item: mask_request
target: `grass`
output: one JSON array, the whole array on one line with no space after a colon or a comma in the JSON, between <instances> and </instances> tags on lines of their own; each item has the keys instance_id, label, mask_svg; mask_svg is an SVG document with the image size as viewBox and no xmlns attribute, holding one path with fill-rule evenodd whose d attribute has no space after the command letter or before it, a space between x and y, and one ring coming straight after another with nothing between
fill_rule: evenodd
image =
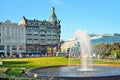
<instances>
[{"instance_id":1,"label":"grass","mask_svg":"<svg viewBox=\"0 0 120 80\"><path fill-rule=\"evenodd\" d=\"M7 74L11 76L13 76L20 77L22 70L21 68L24 67L26 67L26 71L30 69L31 68L33 68L43 66L47 66L62 65L68 65L68 58L60 57L42 57L40 58L4 58L2 59L3 63L3 64L1 67L0 65L0 69L10 69ZM120 64L120 61L107 61L103 59L99 59L101 60L93 60L93 64L108 64L120 65L119 62ZM72 64L76 64L76 62L74 59L72 62ZM78 61L77 62L80 62L79 58L78 60L77 58Z\"/></svg>"},{"instance_id":2,"label":"grass","mask_svg":"<svg viewBox=\"0 0 120 80\"><path fill-rule=\"evenodd\" d=\"M6 74L13 76L20 77L20 75L22 71L22 67L26 67L26 71L31 68L36 67L45 66L60 65L66 65L68 63L68 59L63 57L42 57L40 58L11 58L5 59L7 58L2 59L3 63L3 66L0 66L2 68L10 68L10 71Z\"/></svg>"},{"instance_id":3,"label":"grass","mask_svg":"<svg viewBox=\"0 0 120 80\"><path fill-rule=\"evenodd\" d=\"M101 59L94 59L96 60L92 60L93 64L102 64L115 65L120 65L120 60L113 60Z\"/></svg>"},{"instance_id":4,"label":"grass","mask_svg":"<svg viewBox=\"0 0 120 80\"><path fill-rule=\"evenodd\" d=\"M5 67L1 68L0 67L0 72L5 72L9 69L7 68L3 68Z\"/></svg>"}]
</instances>

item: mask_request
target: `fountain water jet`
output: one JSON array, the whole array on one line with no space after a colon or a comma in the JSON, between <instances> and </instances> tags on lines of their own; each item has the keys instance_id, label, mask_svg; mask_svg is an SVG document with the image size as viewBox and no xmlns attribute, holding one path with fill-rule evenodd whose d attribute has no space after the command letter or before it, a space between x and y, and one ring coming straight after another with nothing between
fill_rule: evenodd
<instances>
[{"instance_id":1,"label":"fountain water jet","mask_svg":"<svg viewBox=\"0 0 120 80\"><path fill-rule=\"evenodd\" d=\"M86 31L77 30L75 33L74 39L75 37L76 40L74 41L76 41L74 45L74 47L73 45L70 49L69 56L69 61L71 60L72 57L73 59L74 55L78 55L75 57L79 57L79 55L82 61L82 68L77 70L84 71L92 71L93 70L92 67L92 63L91 56L92 50L91 46L90 39ZM69 66L71 66L70 63L70 61L69 64Z\"/></svg>"}]
</instances>

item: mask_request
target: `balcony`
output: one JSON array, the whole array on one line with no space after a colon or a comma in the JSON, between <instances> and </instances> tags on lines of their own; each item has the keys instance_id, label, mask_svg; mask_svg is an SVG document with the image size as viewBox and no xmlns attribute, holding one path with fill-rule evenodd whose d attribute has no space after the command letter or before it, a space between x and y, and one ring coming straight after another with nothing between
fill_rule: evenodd
<instances>
[{"instance_id":1,"label":"balcony","mask_svg":"<svg viewBox=\"0 0 120 80\"><path fill-rule=\"evenodd\" d=\"M35 44L38 44L38 40L33 40L34 45Z\"/></svg>"},{"instance_id":2,"label":"balcony","mask_svg":"<svg viewBox=\"0 0 120 80\"><path fill-rule=\"evenodd\" d=\"M38 34L38 32L33 32L33 34Z\"/></svg>"},{"instance_id":3,"label":"balcony","mask_svg":"<svg viewBox=\"0 0 120 80\"><path fill-rule=\"evenodd\" d=\"M45 35L47 33L45 31L41 31L40 34L41 35Z\"/></svg>"},{"instance_id":4,"label":"balcony","mask_svg":"<svg viewBox=\"0 0 120 80\"><path fill-rule=\"evenodd\" d=\"M40 42L40 45L47 45L46 41L42 39Z\"/></svg>"}]
</instances>

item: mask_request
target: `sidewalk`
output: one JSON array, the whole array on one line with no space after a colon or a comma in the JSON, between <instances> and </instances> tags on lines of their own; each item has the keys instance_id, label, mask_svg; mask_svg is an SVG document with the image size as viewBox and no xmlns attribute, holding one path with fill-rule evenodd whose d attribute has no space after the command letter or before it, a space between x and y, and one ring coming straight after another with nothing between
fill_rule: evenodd
<instances>
[{"instance_id":1,"label":"sidewalk","mask_svg":"<svg viewBox=\"0 0 120 80\"><path fill-rule=\"evenodd\" d=\"M21 77L26 78L30 78L29 75L28 77L26 73L21 73Z\"/></svg>"}]
</instances>

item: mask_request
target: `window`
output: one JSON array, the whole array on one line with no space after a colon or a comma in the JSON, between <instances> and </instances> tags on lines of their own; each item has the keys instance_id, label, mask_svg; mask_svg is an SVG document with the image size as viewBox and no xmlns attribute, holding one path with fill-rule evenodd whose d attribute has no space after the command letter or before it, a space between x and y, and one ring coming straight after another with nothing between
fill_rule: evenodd
<instances>
[{"instance_id":1,"label":"window","mask_svg":"<svg viewBox=\"0 0 120 80\"><path fill-rule=\"evenodd\" d=\"M33 40L30 38L26 39L29 40Z\"/></svg>"},{"instance_id":2,"label":"window","mask_svg":"<svg viewBox=\"0 0 120 80\"><path fill-rule=\"evenodd\" d=\"M24 46L20 45L19 48L19 50L23 50L24 48Z\"/></svg>"},{"instance_id":3,"label":"window","mask_svg":"<svg viewBox=\"0 0 120 80\"><path fill-rule=\"evenodd\" d=\"M13 45L12 48L12 50L17 50L17 46L15 45Z\"/></svg>"},{"instance_id":4,"label":"window","mask_svg":"<svg viewBox=\"0 0 120 80\"><path fill-rule=\"evenodd\" d=\"M24 28L22 28L22 32L24 32Z\"/></svg>"},{"instance_id":5,"label":"window","mask_svg":"<svg viewBox=\"0 0 120 80\"><path fill-rule=\"evenodd\" d=\"M2 31L6 30L3 28L5 27L1 28L4 29Z\"/></svg>"},{"instance_id":6,"label":"window","mask_svg":"<svg viewBox=\"0 0 120 80\"><path fill-rule=\"evenodd\" d=\"M29 36L33 35L29 33L30 34L26 34Z\"/></svg>"},{"instance_id":7,"label":"window","mask_svg":"<svg viewBox=\"0 0 120 80\"><path fill-rule=\"evenodd\" d=\"M7 46L7 50L9 53L10 49L10 46Z\"/></svg>"},{"instance_id":8,"label":"window","mask_svg":"<svg viewBox=\"0 0 120 80\"><path fill-rule=\"evenodd\" d=\"M32 40L27 40L27 43L32 43Z\"/></svg>"},{"instance_id":9,"label":"window","mask_svg":"<svg viewBox=\"0 0 120 80\"><path fill-rule=\"evenodd\" d=\"M2 45L0 45L0 50L4 50L4 46Z\"/></svg>"},{"instance_id":10,"label":"window","mask_svg":"<svg viewBox=\"0 0 120 80\"><path fill-rule=\"evenodd\" d=\"M45 42L45 39L41 39L41 42Z\"/></svg>"},{"instance_id":11,"label":"window","mask_svg":"<svg viewBox=\"0 0 120 80\"><path fill-rule=\"evenodd\" d=\"M34 38L33 43L38 43L38 41L39 40L35 39Z\"/></svg>"}]
</instances>

